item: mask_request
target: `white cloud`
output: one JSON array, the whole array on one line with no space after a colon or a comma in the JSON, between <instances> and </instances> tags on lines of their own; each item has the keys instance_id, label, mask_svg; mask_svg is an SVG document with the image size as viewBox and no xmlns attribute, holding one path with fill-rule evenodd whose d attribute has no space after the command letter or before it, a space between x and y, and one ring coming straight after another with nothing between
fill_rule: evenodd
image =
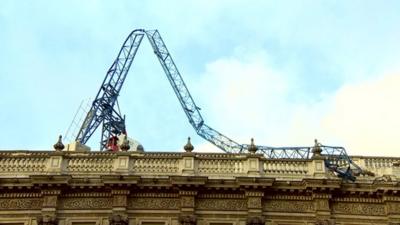
<instances>
[{"instance_id":1,"label":"white cloud","mask_svg":"<svg viewBox=\"0 0 400 225\"><path fill-rule=\"evenodd\" d=\"M236 141L249 142L251 137L253 137L260 142L264 142L269 133L274 133L281 129L279 125L286 126L287 122L287 115L290 114L290 110L284 110L289 107L286 102L282 101L286 97L288 90L288 82L283 74L269 66L268 56L264 51L259 53L248 55L242 58L234 57L219 59L207 65L205 73L203 74L198 86L198 92L202 91L202 99L206 123L215 128L225 134L230 134L239 140ZM271 125L276 130L270 130Z\"/></svg>"},{"instance_id":2,"label":"white cloud","mask_svg":"<svg viewBox=\"0 0 400 225\"><path fill-rule=\"evenodd\" d=\"M312 146L314 137L326 145L343 145L351 155L396 155L396 149L400 149L396 140L400 140L400 106L397 102L400 97L400 75L386 75L379 79L364 81L357 84L345 85L336 92L322 96L320 101L311 103L291 101L289 97L296 94L296 83L288 79L291 75L285 71L272 67L265 51L254 54L237 57L222 58L208 64L196 91L202 91L203 112L207 124L240 143L248 143L251 137L255 138L256 144L272 146ZM203 151L210 147L206 144L199 149Z\"/></svg>"},{"instance_id":3,"label":"white cloud","mask_svg":"<svg viewBox=\"0 0 400 225\"><path fill-rule=\"evenodd\" d=\"M398 155L400 135L400 107L399 103L400 95L400 73L384 75L378 79L365 81L357 84L345 85L338 91L333 100L333 110L327 114L323 120L323 128L327 130L332 136L338 138L344 145L348 147L352 154L367 155L387 155L394 156Z\"/></svg>"}]
</instances>

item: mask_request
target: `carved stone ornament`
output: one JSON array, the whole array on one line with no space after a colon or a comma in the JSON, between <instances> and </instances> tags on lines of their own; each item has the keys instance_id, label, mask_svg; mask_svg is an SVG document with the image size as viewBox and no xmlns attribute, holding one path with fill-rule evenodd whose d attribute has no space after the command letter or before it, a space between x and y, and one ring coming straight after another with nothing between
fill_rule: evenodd
<instances>
[{"instance_id":1,"label":"carved stone ornament","mask_svg":"<svg viewBox=\"0 0 400 225\"><path fill-rule=\"evenodd\" d=\"M255 216L253 217L248 217L247 222L246 220L246 225L264 225L265 223L265 218L260 216Z\"/></svg>"},{"instance_id":2,"label":"carved stone ornament","mask_svg":"<svg viewBox=\"0 0 400 225\"><path fill-rule=\"evenodd\" d=\"M126 215L114 214L109 217L109 224L112 225L128 225L129 221L127 216Z\"/></svg>"},{"instance_id":3,"label":"carved stone ornament","mask_svg":"<svg viewBox=\"0 0 400 225\"><path fill-rule=\"evenodd\" d=\"M54 149L57 151L62 151L65 147L63 143L62 142L62 135L59 135L59 137L57 143L53 145Z\"/></svg>"},{"instance_id":4,"label":"carved stone ornament","mask_svg":"<svg viewBox=\"0 0 400 225\"><path fill-rule=\"evenodd\" d=\"M128 140L127 141L127 136L125 135L122 143L120 147L121 150L124 151L128 151L130 148L130 144Z\"/></svg>"},{"instance_id":5,"label":"carved stone ornament","mask_svg":"<svg viewBox=\"0 0 400 225\"><path fill-rule=\"evenodd\" d=\"M251 143L248 149L248 150L251 154L255 154L256 153L258 149L256 145L254 143L254 138L251 138Z\"/></svg>"},{"instance_id":6,"label":"carved stone ornament","mask_svg":"<svg viewBox=\"0 0 400 225\"><path fill-rule=\"evenodd\" d=\"M319 144L317 139L314 140L315 143L313 148L312 149L313 157L315 157L313 158L318 157L316 158L321 157L322 150L320 142Z\"/></svg>"},{"instance_id":7,"label":"carved stone ornament","mask_svg":"<svg viewBox=\"0 0 400 225\"><path fill-rule=\"evenodd\" d=\"M198 218L194 215L182 215L179 217L179 221L181 225L196 225L197 219Z\"/></svg>"},{"instance_id":8,"label":"carved stone ornament","mask_svg":"<svg viewBox=\"0 0 400 225\"><path fill-rule=\"evenodd\" d=\"M57 225L58 222L55 216L54 216L44 215L46 216L41 216L37 217L37 225Z\"/></svg>"},{"instance_id":9,"label":"carved stone ornament","mask_svg":"<svg viewBox=\"0 0 400 225\"><path fill-rule=\"evenodd\" d=\"M189 136L186 144L184 147L184 150L187 152L192 152L194 149L194 147L191 143L191 139Z\"/></svg>"}]
</instances>

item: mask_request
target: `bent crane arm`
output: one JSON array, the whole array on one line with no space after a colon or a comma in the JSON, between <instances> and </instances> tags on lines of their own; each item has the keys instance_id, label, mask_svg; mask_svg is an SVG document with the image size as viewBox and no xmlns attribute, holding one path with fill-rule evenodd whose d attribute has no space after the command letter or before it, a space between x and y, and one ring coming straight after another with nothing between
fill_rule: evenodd
<instances>
[{"instance_id":1,"label":"bent crane arm","mask_svg":"<svg viewBox=\"0 0 400 225\"><path fill-rule=\"evenodd\" d=\"M107 141L110 137L122 133L126 133L125 126L125 120L114 108L118 96L127 74L143 38L146 35L186 115L189 121L199 136L205 139L227 153L240 153L248 151L249 145L243 144L239 144L226 136L207 125L204 121L199 110L192 97L161 36L157 30L148 30L138 29L131 32L125 41L116 59L108 71L105 78L89 111L83 123L76 139L82 143L85 144L100 124L103 123L101 149L105 149ZM347 154L344 148L319 145L321 149L321 156L324 157L326 167L344 179L354 181L356 175L362 172L361 168L354 163ZM278 147L257 146L260 151L268 158L303 159L309 159L312 155L312 147Z\"/></svg>"}]
</instances>

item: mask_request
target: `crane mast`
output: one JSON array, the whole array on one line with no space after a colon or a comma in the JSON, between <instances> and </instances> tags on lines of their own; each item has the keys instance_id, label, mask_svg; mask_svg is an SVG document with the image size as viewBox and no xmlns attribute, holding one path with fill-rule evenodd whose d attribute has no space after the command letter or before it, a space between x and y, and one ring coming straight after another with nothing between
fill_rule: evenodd
<instances>
[{"instance_id":1,"label":"crane mast","mask_svg":"<svg viewBox=\"0 0 400 225\"><path fill-rule=\"evenodd\" d=\"M149 40L154 52L160 63L190 123L198 135L210 142L222 150L227 153L242 153L247 152L250 146L246 144L239 144L206 124L200 112L200 108L195 103L190 93L161 36L157 30L150 30L136 29L129 34L121 48L117 57L109 69L92 105L85 118L76 138L80 143L85 144L93 134L100 124L102 124L101 146L101 150L108 149L108 142L111 138L121 134L126 134L125 119L116 108L117 99L128 72L131 66L138 49L144 36ZM352 161L343 147L327 146L316 143L314 147L279 147L257 146L258 150L262 152L266 158L277 159L307 159L312 158L315 148L318 148L325 162L325 166L339 176L345 179L354 181L356 176L363 172L361 168Z\"/></svg>"}]
</instances>

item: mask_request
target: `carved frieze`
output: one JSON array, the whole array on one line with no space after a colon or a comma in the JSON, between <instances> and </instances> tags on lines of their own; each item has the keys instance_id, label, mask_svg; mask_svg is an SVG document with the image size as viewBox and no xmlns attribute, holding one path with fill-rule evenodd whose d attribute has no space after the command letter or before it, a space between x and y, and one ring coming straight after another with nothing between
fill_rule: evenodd
<instances>
[{"instance_id":1,"label":"carved frieze","mask_svg":"<svg viewBox=\"0 0 400 225\"><path fill-rule=\"evenodd\" d=\"M90 198L69 198L61 199L59 206L60 208L65 209L99 209L112 208L112 199L108 198L92 198L88 197Z\"/></svg>"},{"instance_id":2,"label":"carved frieze","mask_svg":"<svg viewBox=\"0 0 400 225\"><path fill-rule=\"evenodd\" d=\"M381 204L377 204L359 203L346 203L338 202L333 204L333 211L336 213L350 214L363 215L375 215L373 216L380 215L385 215L385 205Z\"/></svg>"},{"instance_id":3,"label":"carved frieze","mask_svg":"<svg viewBox=\"0 0 400 225\"><path fill-rule=\"evenodd\" d=\"M312 201L284 201L274 200L270 200L265 202L264 203L264 207L263 207L265 211L278 212L314 212L314 202Z\"/></svg>"},{"instance_id":4,"label":"carved frieze","mask_svg":"<svg viewBox=\"0 0 400 225\"><path fill-rule=\"evenodd\" d=\"M180 207L180 199L178 198L130 198L128 201L128 208L133 209L179 209Z\"/></svg>"},{"instance_id":5,"label":"carved frieze","mask_svg":"<svg viewBox=\"0 0 400 225\"><path fill-rule=\"evenodd\" d=\"M198 209L211 210L236 210L234 211L241 210L247 210L247 200L245 199L197 199L196 202L196 208Z\"/></svg>"},{"instance_id":6,"label":"carved frieze","mask_svg":"<svg viewBox=\"0 0 400 225\"><path fill-rule=\"evenodd\" d=\"M11 199L3 198L5 199L0 199L0 209L40 209L42 208L42 204L43 202L41 198L35 198L15 199Z\"/></svg>"}]
</instances>

